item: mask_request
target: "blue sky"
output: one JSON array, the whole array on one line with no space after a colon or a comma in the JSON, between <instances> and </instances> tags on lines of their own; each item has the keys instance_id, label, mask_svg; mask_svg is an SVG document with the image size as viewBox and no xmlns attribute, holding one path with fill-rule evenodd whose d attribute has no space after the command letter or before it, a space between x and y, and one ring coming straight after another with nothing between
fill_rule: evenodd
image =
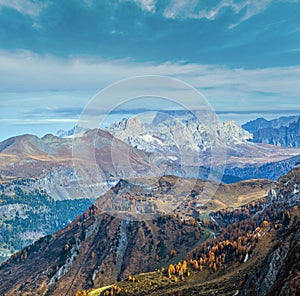
<instances>
[{"instance_id":1,"label":"blue sky","mask_svg":"<svg viewBox=\"0 0 300 296\"><path fill-rule=\"evenodd\" d=\"M225 112L235 111L272 112L300 112L300 2L296 0L147 0L61 0L45 1L23 0L0 0L0 116L1 128L0 139L17 134L28 133L43 134L74 125L82 109L93 96L104 87L119 80L138 75L165 75L181 79L201 91L215 110Z\"/></svg>"}]
</instances>

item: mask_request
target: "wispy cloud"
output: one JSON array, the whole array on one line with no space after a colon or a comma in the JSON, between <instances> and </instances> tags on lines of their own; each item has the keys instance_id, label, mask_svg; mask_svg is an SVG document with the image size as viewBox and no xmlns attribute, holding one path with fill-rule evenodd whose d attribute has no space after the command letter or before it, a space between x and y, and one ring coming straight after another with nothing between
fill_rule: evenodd
<instances>
[{"instance_id":1,"label":"wispy cloud","mask_svg":"<svg viewBox=\"0 0 300 296\"><path fill-rule=\"evenodd\" d=\"M65 118L59 118L53 119L55 118L45 119L37 118L35 119L0 119L0 123L4 123L14 125L20 125L24 126L33 125L44 125L63 124L70 123L75 125L77 123L77 119L75 118L71 119Z\"/></svg>"},{"instance_id":2,"label":"wispy cloud","mask_svg":"<svg viewBox=\"0 0 300 296\"><path fill-rule=\"evenodd\" d=\"M180 18L203 19L213 20L216 18L223 12L228 9L234 14L241 14L239 22L246 20L259 13L263 11L274 1L270 0L262 0L258 1L254 0L244 0L240 1L234 0L221 0L218 4L214 6L206 5L206 7L198 8L201 1L195 0L186 0L180 1L172 0L169 5L164 12L164 16L168 18Z\"/></svg>"},{"instance_id":3,"label":"wispy cloud","mask_svg":"<svg viewBox=\"0 0 300 296\"><path fill-rule=\"evenodd\" d=\"M139 6L140 6L143 11L154 13L156 12L156 3L159 1L157 0L132 0Z\"/></svg>"},{"instance_id":4,"label":"wispy cloud","mask_svg":"<svg viewBox=\"0 0 300 296\"><path fill-rule=\"evenodd\" d=\"M216 65L204 65L192 63L188 64L183 62L171 63L140 63L129 60L106 60L94 58L79 58L61 59L50 56L44 56L25 51L21 51L14 54L0 51L0 122L2 127L0 135L2 139L17 133L34 133L40 135L63 128L71 128L76 122L79 115L89 101L99 91L114 82L134 76L151 75L163 75L183 80L193 86L201 92L216 111L226 112L231 111L238 112L249 111L280 110L292 110L296 112L300 110L300 87L299 83L300 71L300 66L257 69L230 68ZM187 105L192 108L199 108L200 102L192 96L188 96L179 88L158 84L156 88L164 93L163 97L176 96L184 99ZM100 118L105 117L112 108L117 106L111 98L105 98L98 103L91 116L95 116L99 122ZM132 91L141 90L141 93L147 94L147 84L140 83L121 90L119 98L131 97ZM131 112L125 105L118 107L117 111ZM143 100L143 108L148 108ZM142 107L138 104L137 109Z\"/></svg>"},{"instance_id":5,"label":"wispy cloud","mask_svg":"<svg viewBox=\"0 0 300 296\"><path fill-rule=\"evenodd\" d=\"M300 48L293 48L295 49L291 49L288 51L293 52L299 52L300 50Z\"/></svg>"},{"instance_id":6,"label":"wispy cloud","mask_svg":"<svg viewBox=\"0 0 300 296\"><path fill-rule=\"evenodd\" d=\"M28 15L34 17L38 16L41 12L42 10L48 6L45 2L41 3L40 1L30 0L0 0L0 11L2 7L7 7L13 9L21 13L22 14Z\"/></svg>"},{"instance_id":7,"label":"wispy cloud","mask_svg":"<svg viewBox=\"0 0 300 296\"><path fill-rule=\"evenodd\" d=\"M257 69L246 69L240 68L232 69L227 67L214 65L189 64L181 62L173 63L140 63L129 60L108 60L89 58L74 58L66 60L47 56L43 56L23 51L18 53L0 52L0 88L3 94L9 92L14 92L18 93L38 91L43 92L55 91L64 92L82 91L89 90L91 94L95 93L110 84L122 79L134 76L151 75L163 75L181 79L185 81L204 93L207 98L216 109L239 110L244 110L256 108L261 109L267 109L271 106L281 110L282 103L300 107L299 97L300 91L299 79L300 75L300 66ZM63 96L56 99L53 106L50 98L45 98L45 106L59 111L59 113L66 112L62 105L56 106L61 101L65 101ZM77 96L76 105L72 102L72 107L79 107L85 103L80 104L80 100ZM32 98L36 110L37 98ZM103 102L103 107L105 107L110 102ZM66 100L70 100L69 94ZM85 96L83 100L88 100ZM140 85L136 87L144 87Z\"/></svg>"},{"instance_id":8,"label":"wispy cloud","mask_svg":"<svg viewBox=\"0 0 300 296\"><path fill-rule=\"evenodd\" d=\"M242 22L251 18L267 9L273 2L298 2L298 0L221 0L217 2L198 0L171 0L167 1L155 0L126 0L135 2L142 10L154 13L157 12L157 5L160 3L164 3L165 7L163 11L163 17L171 19L202 19L213 20L215 19L227 10L238 16L238 20L229 27L233 28Z\"/></svg>"}]
</instances>

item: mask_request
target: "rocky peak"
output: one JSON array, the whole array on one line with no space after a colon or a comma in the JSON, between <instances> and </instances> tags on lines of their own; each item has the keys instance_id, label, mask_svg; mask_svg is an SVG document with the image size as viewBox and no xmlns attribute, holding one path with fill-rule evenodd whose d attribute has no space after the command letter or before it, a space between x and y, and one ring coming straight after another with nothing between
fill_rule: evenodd
<instances>
[{"instance_id":1,"label":"rocky peak","mask_svg":"<svg viewBox=\"0 0 300 296\"><path fill-rule=\"evenodd\" d=\"M253 141L257 143L265 143L274 145L278 146L295 147L299 147L300 145L300 118L296 121L291 123L287 126L281 126L277 128L263 128L259 130L253 134Z\"/></svg>"},{"instance_id":2,"label":"rocky peak","mask_svg":"<svg viewBox=\"0 0 300 296\"><path fill-rule=\"evenodd\" d=\"M241 143L253 138L252 134L245 130L233 120L229 120L225 122L224 122L222 126L221 127L223 131L226 142L230 144L235 143Z\"/></svg>"},{"instance_id":3,"label":"rocky peak","mask_svg":"<svg viewBox=\"0 0 300 296\"><path fill-rule=\"evenodd\" d=\"M75 134L76 134L87 131L89 129L79 126L80 125L75 125L74 127L69 130L65 130L61 129L57 131L56 135L61 138L64 138L72 136Z\"/></svg>"},{"instance_id":4,"label":"rocky peak","mask_svg":"<svg viewBox=\"0 0 300 296\"><path fill-rule=\"evenodd\" d=\"M252 135L248 132L242 129L238 124L233 121L228 121L219 125L211 124L211 126L206 127L201 123L191 119L189 120L179 120L159 114L154 117L154 119L151 124L144 124L140 118L136 117L137 118L124 119L111 125L108 131L116 137L142 150L153 152L158 152L167 151L171 154L179 149L196 153L205 151L211 147L216 139L211 138L213 135L217 135L217 131L224 136L225 142L230 145L242 143L252 138Z\"/></svg>"},{"instance_id":5,"label":"rocky peak","mask_svg":"<svg viewBox=\"0 0 300 296\"><path fill-rule=\"evenodd\" d=\"M118 122L113 123L110 127L110 130L118 132L124 131L125 132L129 135L131 135L139 133L144 131L145 129L145 127L142 121L139 117L135 117L133 118L128 118L130 119L125 118Z\"/></svg>"},{"instance_id":6,"label":"rocky peak","mask_svg":"<svg viewBox=\"0 0 300 296\"><path fill-rule=\"evenodd\" d=\"M274 128L287 127L292 123L297 122L300 117L299 115L297 116L286 116L275 119L269 120L267 120L263 118L258 118L254 120L250 121L243 125L242 126L243 128L251 133L253 133L257 132L262 129L269 128Z\"/></svg>"}]
</instances>

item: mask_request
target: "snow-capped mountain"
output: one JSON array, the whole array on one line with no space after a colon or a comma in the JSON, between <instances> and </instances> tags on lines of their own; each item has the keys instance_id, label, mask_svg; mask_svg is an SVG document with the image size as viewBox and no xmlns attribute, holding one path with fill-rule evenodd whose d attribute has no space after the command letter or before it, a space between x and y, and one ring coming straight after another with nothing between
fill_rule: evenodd
<instances>
[{"instance_id":1,"label":"snow-capped mountain","mask_svg":"<svg viewBox=\"0 0 300 296\"><path fill-rule=\"evenodd\" d=\"M208 125L192 120L178 120L160 115L159 118L155 118L150 124L144 122L138 117L126 119L111 125L108 130L111 134L136 148L150 152L159 152L166 151L176 153L177 150L193 152L203 152L211 148L218 141L222 140L224 144L229 146L243 143L252 138L252 134L241 128L238 124L233 121L229 121L222 123Z\"/></svg>"}]
</instances>

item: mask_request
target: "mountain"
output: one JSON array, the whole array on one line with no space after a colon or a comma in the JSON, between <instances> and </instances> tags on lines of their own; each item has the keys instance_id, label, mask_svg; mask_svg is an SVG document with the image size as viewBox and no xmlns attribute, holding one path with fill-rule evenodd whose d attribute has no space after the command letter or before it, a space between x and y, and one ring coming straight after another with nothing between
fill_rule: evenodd
<instances>
[{"instance_id":1,"label":"mountain","mask_svg":"<svg viewBox=\"0 0 300 296\"><path fill-rule=\"evenodd\" d=\"M210 141L209 137L204 133L196 123L191 122L183 126L175 121L167 122L165 117L157 116L153 121L162 138L165 131L166 145L160 140L155 144L154 135L148 143L148 135L144 140L145 146L153 147L153 152L142 151L118 139L105 131L97 129L84 131L74 137L61 138L51 135L47 135L41 138L31 135L26 135L10 138L0 143L0 171L1 197L0 210L1 216L0 229L3 233L0 241L4 260L12 253L46 234L52 233L64 226L77 215L86 209L90 203L88 199L92 201L101 195L122 179L147 177L151 176L174 175L180 177L208 179L223 174L218 166L223 163L216 157L213 170L209 168L209 149L204 140L202 148L207 147L200 159L199 147L195 143L200 143L201 133ZM224 123L225 137L229 144L229 138L232 144L227 146L227 166L222 180L227 183L231 183L252 178L266 178L275 179L297 165L297 157L289 158L294 155L299 154L299 150L245 142L247 135L233 122ZM122 131L131 132L132 137L140 140L145 136L143 132L147 126L138 119L123 120L116 129ZM202 209L216 209L216 203L220 207L224 207L227 202L219 198L217 202L212 202L204 197L197 203L203 205ZM176 145L170 144L176 138L184 150L180 154ZM170 212L169 206L162 202L159 208ZM30 221L36 221L36 232L32 233L32 225ZM182 156L188 161L188 165L183 165ZM147 210L152 218L153 208ZM33 207L36 199L38 211ZM208 189L211 193L217 184ZM186 141L180 140L188 134ZM78 204L72 200L78 199ZM10 213L5 218L5 212ZM195 210L191 207L191 213Z\"/></svg>"},{"instance_id":2,"label":"mountain","mask_svg":"<svg viewBox=\"0 0 300 296\"><path fill-rule=\"evenodd\" d=\"M283 126L276 128L263 128L253 133L253 142L260 143L265 143L274 145L278 146L295 147L299 147L300 145L300 118L296 121L291 123L287 126Z\"/></svg>"},{"instance_id":3,"label":"mountain","mask_svg":"<svg viewBox=\"0 0 300 296\"><path fill-rule=\"evenodd\" d=\"M132 176L141 176L145 170L155 170L149 162L149 154L138 150L131 147L102 130L95 129L84 132L78 136L71 138L61 138L51 135L47 135L42 138L32 135L24 135L11 138L0 143L0 174L3 180L9 179L26 178L33 178L30 186L44 190L55 200L70 199L86 197L92 198L97 197L111 187L111 183L122 177L128 177L128 171L132 172ZM83 191L84 186L89 186L89 190Z\"/></svg>"},{"instance_id":4,"label":"mountain","mask_svg":"<svg viewBox=\"0 0 300 296\"><path fill-rule=\"evenodd\" d=\"M0 143L0 261L7 259L9 255L19 250L45 235L50 234L64 227L78 215L85 211L93 202L99 196L117 182L119 178L127 176L130 171L132 176L143 176L145 169L155 173L156 171L149 162L149 154L139 151L116 139L106 132L99 130L90 130L75 138L61 138L51 135L47 135L42 138L31 135L26 135L10 138ZM73 152L76 147L77 153Z\"/></svg>"},{"instance_id":5,"label":"mountain","mask_svg":"<svg viewBox=\"0 0 300 296\"><path fill-rule=\"evenodd\" d=\"M213 126L206 126L202 123L194 120L183 120L175 119L166 115L157 114L150 124L145 123L138 117L126 119L112 124L107 130L116 137L139 149L150 152L163 152L167 151L170 155L176 154L178 146L180 150L195 152L202 152L211 148L217 140L217 135L222 135L225 141L223 145L231 145L243 143L252 138L252 135L243 129L233 121L228 121L213 127L216 129L215 134L215 138L212 138L213 133L209 129Z\"/></svg>"},{"instance_id":6,"label":"mountain","mask_svg":"<svg viewBox=\"0 0 300 296\"><path fill-rule=\"evenodd\" d=\"M128 222L100 213L96 207L91 207L88 212L78 218L67 228L55 234L43 238L14 256L0 267L0 292L6 295L13 295L17 292L30 295L74 295L80 289L109 284L117 279L123 279L134 273L147 271L170 262L172 249L176 249L181 252L187 252L190 246L197 243L199 239L199 229L191 225L183 225L177 220L173 218L167 218L151 222ZM179 236L182 232L184 235Z\"/></svg>"},{"instance_id":7,"label":"mountain","mask_svg":"<svg viewBox=\"0 0 300 296\"><path fill-rule=\"evenodd\" d=\"M269 296L278 295L299 295L299 277L300 263L299 259L300 249L300 223L294 225L276 237L276 244L274 244L266 256L263 262L259 267L257 271L250 275L243 285L239 295L243 296L250 295L265 295Z\"/></svg>"},{"instance_id":8,"label":"mountain","mask_svg":"<svg viewBox=\"0 0 300 296\"><path fill-rule=\"evenodd\" d=\"M262 129L267 129L272 128L276 129L282 127L287 127L292 123L293 123L297 122L300 116L296 116L289 116L281 117L277 119L269 120L267 120L263 118L258 118L254 120L250 121L245 124L242 125L242 128L249 132L253 134L258 131Z\"/></svg>"},{"instance_id":9,"label":"mountain","mask_svg":"<svg viewBox=\"0 0 300 296\"><path fill-rule=\"evenodd\" d=\"M268 163L280 162L300 154L300 150L263 144L250 143L245 140L250 136L231 120L222 124L223 142L216 144L216 151L211 152L211 148L218 139L212 139L199 124L191 121L184 124L172 119L156 116L153 121L153 128L149 127L139 119L126 119L112 126L110 130L128 143L123 142L106 131L96 129L82 132L74 137L61 138L51 135L47 135L41 138L31 135L24 135L8 139L0 143L0 175L4 181L16 178L32 178L31 186L37 189L45 190L47 194L56 200L90 197L95 198L102 194L122 178L146 176L175 175L182 177L208 179L222 174L222 166L226 164L227 168L223 180L230 183L242 179L254 178L256 169ZM265 170L266 174L260 174L259 178L272 178L272 172ZM277 169L274 174L276 178L281 171ZM145 133L146 127L149 131Z\"/></svg>"},{"instance_id":10,"label":"mountain","mask_svg":"<svg viewBox=\"0 0 300 296\"><path fill-rule=\"evenodd\" d=\"M18 292L26 295L74 295L76 291L113 283L117 280L125 279L134 274L142 272L153 271L178 261L185 256L195 247L215 235L212 229L202 221L198 211L207 217L210 212L221 208L227 205L235 207L244 202L251 201L258 197L263 197L273 185L269 181L263 180L249 181L231 185L222 185L216 194L204 201L200 196L208 196L209 190L213 190L213 182L205 181L196 181L194 189L184 203L178 203L178 207L169 215L164 215L155 219L143 221L122 220L106 214L102 209L112 198L128 199L128 188L131 194L130 199L138 203L141 197L152 197L151 203L159 208L162 200L181 196L186 190L186 186L181 186L195 181L180 179L170 176L152 180L122 180L101 198L83 214L79 216L65 228L53 234L40 239L16 254L0 266L0 294L13 295ZM144 189L153 184L151 191Z\"/></svg>"},{"instance_id":11,"label":"mountain","mask_svg":"<svg viewBox=\"0 0 300 296\"><path fill-rule=\"evenodd\" d=\"M193 170L187 170L183 172L178 170L181 154L191 155L189 162L195 166L209 166L210 164L205 161L208 157L208 153L213 146L219 149L226 147L226 162L229 167L233 167L250 166L256 163L260 166L271 162L280 161L300 154L300 150L287 149L275 140L269 141L263 141L252 138L258 135L253 136L249 131L261 130L265 127L273 127L275 128L283 126L288 127L290 123L295 123L299 118L299 116L280 117L281 118L268 121L262 118L249 122L241 127L231 120L225 122L214 126L215 131L210 131L209 123L206 128L202 123L188 118L186 114L183 116L176 118L172 114L158 113L152 118L151 123L145 122L140 117L129 118L125 118L119 122L113 123L106 131L122 141L140 150L152 153L152 157L150 161L155 166L161 165L162 160L173 164L168 166L167 174L175 174L182 177L191 177L206 178L207 174L200 173L198 176ZM285 130L285 138L292 143L290 146L297 148L297 136L297 126L293 125L291 130ZM221 156L222 160L216 158L215 162L220 164L225 159ZM270 129L263 132L271 137ZM269 178L268 174L262 177ZM189 159L186 155L185 160ZM217 138L220 135L221 140ZM220 155L225 154L222 151Z\"/></svg>"},{"instance_id":12,"label":"mountain","mask_svg":"<svg viewBox=\"0 0 300 296\"><path fill-rule=\"evenodd\" d=\"M273 145L277 146L294 147L300 147L300 116L290 116L288 117L283 117L269 121L262 118L259 118L253 121L251 121L241 126L245 129L253 134L252 141L256 143L264 143Z\"/></svg>"},{"instance_id":13,"label":"mountain","mask_svg":"<svg viewBox=\"0 0 300 296\"><path fill-rule=\"evenodd\" d=\"M69 130L65 130L61 129L57 131L56 136L60 137L61 138L69 137L74 135L77 134L84 132L86 132L88 129L81 127L77 125L74 126L74 127Z\"/></svg>"},{"instance_id":14,"label":"mountain","mask_svg":"<svg viewBox=\"0 0 300 296\"><path fill-rule=\"evenodd\" d=\"M250 295L265 296L293 295L297 296L299 292L299 249L300 223L299 219L300 213L300 169L296 169L278 180L275 187L263 198L251 201L238 208L232 209L228 208L212 213L209 228L216 233L215 237L199 244L185 257L178 262L170 264L163 269L149 273L138 274L120 282L104 287L77 292L76 296L89 295L123 295L132 296L147 295L151 296L166 295Z\"/></svg>"},{"instance_id":15,"label":"mountain","mask_svg":"<svg viewBox=\"0 0 300 296\"><path fill-rule=\"evenodd\" d=\"M141 118L129 118L112 124L108 130L111 133L116 137L129 144L144 151L150 151L156 155L153 159L157 159L156 164L162 159L166 159L172 163L172 168L167 173L182 177L206 179L212 176L208 174L216 172L217 175L222 173L222 166L225 166L225 172L222 181L226 183L230 183L253 178L269 178L274 180L294 167L295 162L289 160L290 158L300 156L300 150L276 146L268 144L251 142L252 135L243 129L233 121L227 121L217 126L215 133L223 139L218 142L218 136L215 140L211 136L214 132L207 133L203 125L192 120L175 120L167 115L159 114L153 118L151 124L143 122ZM185 170L180 167L180 160L184 154L183 160L188 162ZM212 154L211 147L216 147L216 152ZM281 167L279 166L286 162L291 164ZM222 150L222 145L226 151ZM195 172L195 168L200 169Z\"/></svg>"},{"instance_id":16,"label":"mountain","mask_svg":"<svg viewBox=\"0 0 300 296\"><path fill-rule=\"evenodd\" d=\"M278 295L298 295L300 288L299 280L300 262L299 258L300 250L300 223L299 219L300 199L300 170L299 168L280 178L277 187L271 191L269 197L274 202L285 202L289 205L286 210L282 218L283 227L279 230L269 251L260 265L256 268L254 273L250 274L243 284L239 295L265 295L269 296Z\"/></svg>"}]
</instances>

